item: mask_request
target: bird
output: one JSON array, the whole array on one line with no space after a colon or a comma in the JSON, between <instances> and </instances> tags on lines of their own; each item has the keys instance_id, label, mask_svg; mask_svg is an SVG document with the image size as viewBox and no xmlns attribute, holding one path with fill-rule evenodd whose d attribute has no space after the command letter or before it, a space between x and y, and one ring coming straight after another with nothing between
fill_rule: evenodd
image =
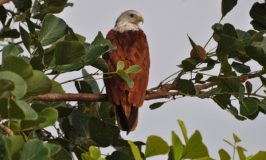
<instances>
[{"instance_id":1,"label":"bird","mask_svg":"<svg viewBox=\"0 0 266 160\"><path fill-rule=\"evenodd\" d=\"M125 68L134 65L138 65L141 67L141 71L137 73L128 75L134 81L134 85L131 89L125 81L118 76L119 75L114 74L106 78L104 78L104 82L109 101L113 104L114 108L115 115L118 125L120 129L127 132L127 135L131 131L135 130L138 122L138 109L143 105L146 93L149 77L150 60L149 53L149 48L146 35L140 27L140 23L145 22L141 13L135 10L127 10L120 15L117 19L113 28L108 32L106 37L115 47L115 49L111 51L104 54L103 58L107 64L108 72L116 72L116 66L119 61L123 61L125 64Z\"/></svg>"}]
</instances>

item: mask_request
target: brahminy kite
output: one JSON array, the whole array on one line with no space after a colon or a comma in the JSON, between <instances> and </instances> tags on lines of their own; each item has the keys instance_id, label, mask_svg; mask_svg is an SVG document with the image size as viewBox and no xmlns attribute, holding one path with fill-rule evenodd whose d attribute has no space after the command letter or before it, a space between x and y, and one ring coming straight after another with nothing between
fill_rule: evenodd
<instances>
[{"instance_id":1,"label":"brahminy kite","mask_svg":"<svg viewBox=\"0 0 266 160\"><path fill-rule=\"evenodd\" d=\"M104 81L109 100L113 104L115 108L115 112L117 121L120 128L128 133L136 128L138 120L138 110L143 104L146 92L149 76L150 59L149 56L149 49L145 33L140 29L139 24L141 21L143 24L143 16L137 11L133 10L129 10L122 13L117 19L114 28L109 31L107 35L107 39L116 47L116 49L103 55L103 59L106 61L108 68L109 72L116 72L116 66L119 61L123 61L125 64L125 68L134 65L138 65L141 67L141 71L135 74L130 74L129 77L134 81L134 85L131 89L126 82L117 75L113 75L109 77L104 78Z\"/></svg>"}]
</instances>

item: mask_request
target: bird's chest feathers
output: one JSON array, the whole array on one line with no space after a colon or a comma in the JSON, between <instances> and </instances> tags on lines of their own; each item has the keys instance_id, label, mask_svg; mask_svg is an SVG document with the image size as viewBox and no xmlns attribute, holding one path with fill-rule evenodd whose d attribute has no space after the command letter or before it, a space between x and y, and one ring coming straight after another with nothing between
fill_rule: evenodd
<instances>
[{"instance_id":1,"label":"bird's chest feathers","mask_svg":"<svg viewBox=\"0 0 266 160\"><path fill-rule=\"evenodd\" d=\"M124 52L126 53L130 53L132 49L136 49L138 41L139 41L138 36L138 31L125 31L127 32L120 33L116 35L116 37L118 41L119 45Z\"/></svg>"}]
</instances>

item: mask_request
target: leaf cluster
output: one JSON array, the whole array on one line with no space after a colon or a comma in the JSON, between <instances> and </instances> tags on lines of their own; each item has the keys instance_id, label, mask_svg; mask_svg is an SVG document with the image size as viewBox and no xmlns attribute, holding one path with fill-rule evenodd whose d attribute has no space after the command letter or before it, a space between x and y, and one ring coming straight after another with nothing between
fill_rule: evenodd
<instances>
[{"instance_id":1,"label":"leaf cluster","mask_svg":"<svg viewBox=\"0 0 266 160\"><path fill-rule=\"evenodd\" d=\"M250 14L252 19L251 23L255 29L245 31L235 28L231 23L222 23L223 18L237 5L237 0L223 0L221 8L222 14L220 21L212 26L213 34L203 48L202 46L193 41L191 37L188 37L192 48L190 57L183 60L178 66L181 70L172 75L159 84L162 85L172 83L176 84L176 88L178 91L178 95L212 99L214 102L224 110L229 111L237 120L255 119L259 113L265 113L265 79L266 55L265 18L262 20L266 15L266 4L257 2L251 7ZM166 102L158 102L149 107L153 109L161 107ZM211 40L217 44L216 46L208 51L206 51ZM209 85L212 87L203 87Z\"/></svg>"}]
</instances>

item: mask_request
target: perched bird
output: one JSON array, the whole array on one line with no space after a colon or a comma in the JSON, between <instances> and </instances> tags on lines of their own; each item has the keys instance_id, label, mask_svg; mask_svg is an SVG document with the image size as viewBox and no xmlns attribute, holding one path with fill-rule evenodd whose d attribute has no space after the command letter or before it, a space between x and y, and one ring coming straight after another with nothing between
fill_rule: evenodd
<instances>
[{"instance_id":1,"label":"perched bird","mask_svg":"<svg viewBox=\"0 0 266 160\"><path fill-rule=\"evenodd\" d=\"M116 47L116 49L103 55L103 59L107 62L108 69L109 72L115 72L118 61L123 61L125 64L125 68L134 65L138 65L141 67L141 71L135 74L129 74L130 78L135 82L133 88L129 88L126 82L116 75L111 75L113 76L104 79L104 81L109 100L115 107L116 118L120 128L128 133L136 128L138 120L138 108L142 106L144 101L147 86L149 77L149 68L150 66L149 49L145 33L143 31L139 26L139 23L144 21L143 16L137 11L133 10L129 10L122 13L117 19L114 28L109 31L106 38Z\"/></svg>"}]
</instances>

